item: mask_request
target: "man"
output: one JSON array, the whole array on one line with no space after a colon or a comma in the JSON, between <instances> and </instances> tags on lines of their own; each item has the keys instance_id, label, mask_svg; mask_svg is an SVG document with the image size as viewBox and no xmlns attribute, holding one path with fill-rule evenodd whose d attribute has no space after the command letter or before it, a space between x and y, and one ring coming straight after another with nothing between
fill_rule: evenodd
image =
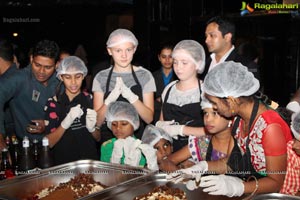
<instances>
[{"instance_id":1,"label":"man","mask_svg":"<svg viewBox=\"0 0 300 200\"><path fill-rule=\"evenodd\" d=\"M8 41L4 39L0 39L0 83L11 76L17 69L17 67L15 63L14 62L14 57L15 59L13 44ZM9 102L7 102L4 106L5 117L4 120L4 130L0 131L7 135L11 135L14 134L15 130L14 129L14 125L10 109L9 108Z\"/></svg>"},{"instance_id":2,"label":"man","mask_svg":"<svg viewBox=\"0 0 300 200\"><path fill-rule=\"evenodd\" d=\"M33 48L32 56L30 60L30 65L23 69L18 71L8 78L4 80L1 80L0 87L0 111L0 150L4 148L5 146L3 135L4 112L3 111L4 104L10 100L10 106L14 121L17 139L22 140L24 136L28 136L31 140L35 138L41 141L44 135L43 132L45 127L44 124L44 107L47 99L55 94L56 87L58 83L58 80L54 74L59 55L59 47L54 41L42 40ZM36 125L29 125L32 121Z\"/></svg>"},{"instance_id":3,"label":"man","mask_svg":"<svg viewBox=\"0 0 300 200\"><path fill-rule=\"evenodd\" d=\"M218 16L217 16L210 19L207 23L205 34L206 38L205 42L208 50L212 54L206 60L206 64L204 72L199 76L203 80L208 71L218 64L227 61L232 61L239 62L244 65L248 67L249 71L251 71L258 80L260 80L260 75L259 71L258 66L255 62L242 56L238 54L238 52L233 44L235 40L235 25L231 22Z\"/></svg>"}]
</instances>

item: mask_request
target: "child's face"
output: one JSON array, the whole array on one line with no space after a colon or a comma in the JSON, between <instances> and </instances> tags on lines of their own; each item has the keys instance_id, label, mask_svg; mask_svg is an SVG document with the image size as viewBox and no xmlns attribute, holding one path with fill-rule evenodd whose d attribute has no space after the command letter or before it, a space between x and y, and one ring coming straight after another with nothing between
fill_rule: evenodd
<instances>
[{"instance_id":1,"label":"child's face","mask_svg":"<svg viewBox=\"0 0 300 200\"><path fill-rule=\"evenodd\" d=\"M218 133L228 128L229 120L228 120L221 116L212 108L206 108L202 111L204 111L204 121L205 127L208 132L208 133L213 134Z\"/></svg>"},{"instance_id":2,"label":"child's face","mask_svg":"<svg viewBox=\"0 0 300 200\"><path fill-rule=\"evenodd\" d=\"M159 140L159 142L157 142L154 146L155 149L157 149L156 156L157 154L157 160L159 161L163 159L165 157L171 154L173 150L172 144L167 140L162 138L162 139Z\"/></svg>"},{"instance_id":3,"label":"child's face","mask_svg":"<svg viewBox=\"0 0 300 200\"><path fill-rule=\"evenodd\" d=\"M80 93L83 79L84 79L83 74L79 73L75 74L65 74L61 75L61 78L65 86L65 90L67 95L76 95Z\"/></svg>"},{"instance_id":4,"label":"child's face","mask_svg":"<svg viewBox=\"0 0 300 200\"><path fill-rule=\"evenodd\" d=\"M134 127L128 121L124 120L119 120L121 121L113 121L111 125L111 129L114 135L117 139L124 139L128 137L128 136L132 136L134 132Z\"/></svg>"}]
</instances>

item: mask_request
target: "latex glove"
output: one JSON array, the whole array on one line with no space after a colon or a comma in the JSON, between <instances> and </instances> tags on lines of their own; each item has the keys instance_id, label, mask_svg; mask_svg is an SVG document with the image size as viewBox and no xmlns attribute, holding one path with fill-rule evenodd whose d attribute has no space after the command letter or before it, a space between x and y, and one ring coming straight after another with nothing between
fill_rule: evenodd
<instances>
[{"instance_id":1,"label":"latex glove","mask_svg":"<svg viewBox=\"0 0 300 200\"><path fill-rule=\"evenodd\" d=\"M196 181L197 180L189 180L188 182L187 180L186 187L187 189L192 191L200 187L200 180Z\"/></svg>"},{"instance_id":2,"label":"latex glove","mask_svg":"<svg viewBox=\"0 0 300 200\"><path fill-rule=\"evenodd\" d=\"M191 167L184 169L182 169L167 175L166 179L175 183L179 183L180 182L185 180L183 179L196 179L194 180L198 183L199 182L202 175L203 174L208 171L208 163L205 161L200 161L200 162L196 164Z\"/></svg>"},{"instance_id":3,"label":"latex glove","mask_svg":"<svg viewBox=\"0 0 300 200\"><path fill-rule=\"evenodd\" d=\"M156 126L160 128L162 128L162 127L167 125L171 125L175 123L175 120L170 120L172 121L157 121L155 125Z\"/></svg>"},{"instance_id":4,"label":"latex glove","mask_svg":"<svg viewBox=\"0 0 300 200\"><path fill-rule=\"evenodd\" d=\"M97 119L97 112L95 110L87 108L89 109L87 109L86 120L86 127L90 133L94 132L95 130L96 123Z\"/></svg>"},{"instance_id":5,"label":"latex glove","mask_svg":"<svg viewBox=\"0 0 300 200\"><path fill-rule=\"evenodd\" d=\"M128 100L131 104L137 101L140 98L137 95L132 92L130 88L128 88L123 82L122 87L122 93L121 91L122 96Z\"/></svg>"},{"instance_id":6,"label":"latex glove","mask_svg":"<svg viewBox=\"0 0 300 200\"><path fill-rule=\"evenodd\" d=\"M288 103L286 107L287 109L293 112L299 112L300 110L300 106L298 102L296 101L292 101Z\"/></svg>"},{"instance_id":7,"label":"latex glove","mask_svg":"<svg viewBox=\"0 0 300 200\"><path fill-rule=\"evenodd\" d=\"M123 82L121 77L117 77L116 80L116 84L114 88L110 93L106 99L105 99L104 103L105 105L109 105L111 102L115 102L118 98L120 95L122 91L122 88Z\"/></svg>"},{"instance_id":8,"label":"latex glove","mask_svg":"<svg viewBox=\"0 0 300 200\"><path fill-rule=\"evenodd\" d=\"M125 140L123 139L119 139L115 141L113 149L111 158L110 162L112 163L116 163L119 164L121 163L121 159L123 155L123 149L125 144Z\"/></svg>"},{"instance_id":9,"label":"latex glove","mask_svg":"<svg viewBox=\"0 0 300 200\"><path fill-rule=\"evenodd\" d=\"M61 125L64 129L68 129L72 124L76 118L80 118L83 114L83 112L80 106L80 104L79 104L76 106L71 108L69 112L65 118L61 123Z\"/></svg>"},{"instance_id":10,"label":"latex glove","mask_svg":"<svg viewBox=\"0 0 300 200\"><path fill-rule=\"evenodd\" d=\"M224 175L212 175L208 176L205 176L201 178L200 187L204 187L203 191L206 192L211 195L224 195L230 197L238 196L238 197L243 195L244 193L244 185L242 179L236 177Z\"/></svg>"},{"instance_id":11,"label":"latex glove","mask_svg":"<svg viewBox=\"0 0 300 200\"><path fill-rule=\"evenodd\" d=\"M139 166L139 163L141 158L141 154L142 154L140 149L138 148L141 143L141 140L137 139L132 138L134 137L129 136L125 139L124 146L124 152L125 156L124 163L133 166Z\"/></svg>"},{"instance_id":12,"label":"latex glove","mask_svg":"<svg viewBox=\"0 0 300 200\"><path fill-rule=\"evenodd\" d=\"M139 147L146 158L147 162L147 167L151 170L155 171L159 170L158 164L157 161L157 157L156 152L157 150L153 148L153 147L148 144L142 144L140 145L139 146Z\"/></svg>"},{"instance_id":13,"label":"latex glove","mask_svg":"<svg viewBox=\"0 0 300 200\"><path fill-rule=\"evenodd\" d=\"M158 121L156 124L157 127L161 128L167 132L172 138L177 139L178 139L178 135L183 136L184 136L183 131L184 125L179 125L176 121L175 123L173 119L172 121Z\"/></svg>"}]
</instances>

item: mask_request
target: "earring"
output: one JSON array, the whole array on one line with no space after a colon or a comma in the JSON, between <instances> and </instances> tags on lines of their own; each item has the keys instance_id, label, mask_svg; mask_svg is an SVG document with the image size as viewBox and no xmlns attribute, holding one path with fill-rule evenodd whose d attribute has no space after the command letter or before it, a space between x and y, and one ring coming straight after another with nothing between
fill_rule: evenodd
<instances>
[{"instance_id":1,"label":"earring","mask_svg":"<svg viewBox=\"0 0 300 200\"><path fill-rule=\"evenodd\" d=\"M232 124L232 121L229 121L228 126L228 128L230 128Z\"/></svg>"},{"instance_id":2,"label":"earring","mask_svg":"<svg viewBox=\"0 0 300 200\"><path fill-rule=\"evenodd\" d=\"M235 113L235 110L233 108L231 111L232 115L236 114Z\"/></svg>"}]
</instances>

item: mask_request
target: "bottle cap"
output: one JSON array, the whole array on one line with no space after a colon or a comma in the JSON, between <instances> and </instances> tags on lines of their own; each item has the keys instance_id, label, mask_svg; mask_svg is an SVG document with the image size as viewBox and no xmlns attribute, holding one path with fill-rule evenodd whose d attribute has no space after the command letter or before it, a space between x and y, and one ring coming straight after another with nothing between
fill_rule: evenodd
<instances>
[{"instance_id":1,"label":"bottle cap","mask_svg":"<svg viewBox=\"0 0 300 200\"><path fill-rule=\"evenodd\" d=\"M42 146L49 146L49 141L47 137L43 137L42 144Z\"/></svg>"},{"instance_id":2,"label":"bottle cap","mask_svg":"<svg viewBox=\"0 0 300 200\"><path fill-rule=\"evenodd\" d=\"M29 147L29 140L27 136L25 136L22 142L23 147Z\"/></svg>"}]
</instances>

